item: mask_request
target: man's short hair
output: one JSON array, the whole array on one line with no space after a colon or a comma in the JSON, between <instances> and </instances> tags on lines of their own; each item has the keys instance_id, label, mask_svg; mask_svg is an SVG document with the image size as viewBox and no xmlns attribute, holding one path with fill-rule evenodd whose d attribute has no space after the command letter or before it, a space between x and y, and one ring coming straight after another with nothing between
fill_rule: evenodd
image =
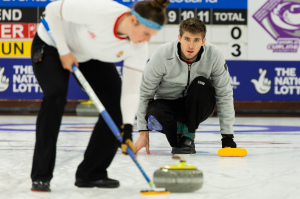
<instances>
[{"instance_id":1,"label":"man's short hair","mask_svg":"<svg viewBox=\"0 0 300 199\"><path fill-rule=\"evenodd\" d=\"M179 30L181 38L183 36L184 32L188 32L192 34L198 34L200 33L202 37L202 39L204 39L206 35L206 25L200 19L196 18L190 18L183 20L180 24Z\"/></svg>"}]
</instances>

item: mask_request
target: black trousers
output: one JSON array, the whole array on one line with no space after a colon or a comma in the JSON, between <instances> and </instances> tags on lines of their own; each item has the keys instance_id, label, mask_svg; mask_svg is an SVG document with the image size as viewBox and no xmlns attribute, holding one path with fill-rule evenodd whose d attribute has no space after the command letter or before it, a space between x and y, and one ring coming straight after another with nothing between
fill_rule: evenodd
<instances>
[{"instance_id":1,"label":"black trousers","mask_svg":"<svg viewBox=\"0 0 300 199\"><path fill-rule=\"evenodd\" d=\"M32 62L35 75L42 89L44 94L41 106L38 115L36 125L36 140L34 152L31 176L32 180L50 181L52 179L56 155L56 145L67 96L68 88L68 84L70 72L64 69L61 64L57 50L53 47L47 45L36 35L33 41L31 51L32 57L37 50L44 46L44 53L42 61L38 63ZM106 170L112 161L118 148L118 142L100 115L92 133L91 137L84 155L84 159L78 167L76 174L77 178L88 180L97 180L108 177ZM95 60L91 60L84 63L79 64L80 69L83 74L118 127L122 125L122 118L120 105L121 87L121 79L113 63L106 63Z\"/></svg>"},{"instance_id":2,"label":"black trousers","mask_svg":"<svg viewBox=\"0 0 300 199\"><path fill-rule=\"evenodd\" d=\"M153 115L163 127L162 131L166 136L169 142L172 147L176 146L177 142L177 121L185 123L190 133L194 133L198 127L200 123L207 119L213 112L216 103L215 92L214 88L209 80L204 77L200 76L193 80L188 89L187 94L185 97L174 100L167 100L161 99L150 101L147 110L146 121L149 115Z\"/></svg>"}]
</instances>

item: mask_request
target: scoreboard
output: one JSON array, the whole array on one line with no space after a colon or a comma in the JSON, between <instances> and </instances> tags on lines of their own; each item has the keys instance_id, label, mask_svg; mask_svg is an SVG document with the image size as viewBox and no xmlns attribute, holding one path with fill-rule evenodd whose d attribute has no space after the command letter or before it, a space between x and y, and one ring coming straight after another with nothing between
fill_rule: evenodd
<instances>
[{"instance_id":1,"label":"scoreboard","mask_svg":"<svg viewBox=\"0 0 300 199\"><path fill-rule=\"evenodd\" d=\"M181 21L191 17L196 17L202 20L207 26L206 40L217 46L222 51L228 66L232 81L231 83L234 91L234 100L239 101L299 101L300 89L300 0L170 0L170 4L165 12L168 17L167 23L161 31L150 40L149 47L150 57L159 45L177 39L179 32L179 25ZM30 46L38 24L47 4L55 0L0 0L0 99L40 99L42 94L32 72L30 58ZM87 95L75 83L71 77L68 99L87 99ZM142 0L114 0L129 7ZM117 63L117 70L122 71L122 63Z\"/></svg>"}]
</instances>

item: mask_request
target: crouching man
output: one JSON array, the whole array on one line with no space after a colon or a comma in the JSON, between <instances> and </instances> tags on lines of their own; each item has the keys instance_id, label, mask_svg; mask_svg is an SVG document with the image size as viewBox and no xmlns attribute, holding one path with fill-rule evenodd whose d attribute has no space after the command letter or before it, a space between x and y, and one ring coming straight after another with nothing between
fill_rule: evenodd
<instances>
[{"instance_id":1,"label":"crouching man","mask_svg":"<svg viewBox=\"0 0 300 199\"><path fill-rule=\"evenodd\" d=\"M178 40L161 45L152 56L145 69L140 90L140 101L137 118L140 135L135 144L137 151L144 147L149 155L149 130L155 130L165 134L174 154L192 154L196 153L194 141L196 130L201 122L205 121L213 112L217 103L217 111L221 127L220 131L222 138L222 147L229 147L236 148L236 144L233 139L233 126L235 115L233 104L233 91L230 82L230 77L226 63L221 51L212 44L206 41L206 26L202 21L196 18L190 18L181 22L179 31Z\"/></svg>"}]
</instances>

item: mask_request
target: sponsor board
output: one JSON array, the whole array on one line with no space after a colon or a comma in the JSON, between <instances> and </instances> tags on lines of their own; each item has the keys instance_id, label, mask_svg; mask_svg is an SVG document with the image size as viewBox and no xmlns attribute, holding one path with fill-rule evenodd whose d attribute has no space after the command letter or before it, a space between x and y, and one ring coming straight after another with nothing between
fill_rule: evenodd
<instances>
[{"instance_id":1,"label":"sponsor board","mask_svg":"<svg viewBox=\"0 0 300 199\"><path fill-rule=\"evenodd\" d=\"M235 101L299 101L300 95L300 71L299 62L293 61L227 61L228 66L230 74L232 79L231 83L233 87Z\"/></svg>"},{"instance_id":2,"label":"sponsor board","mask_svg":"<svg viewBox=\"0 0 300 199\"><path fill-rule=\"evenodd\" d=\"M0 79L6 79L0 82L0 87L1 99L42 99L42 91L38 84L33 72L30 59L1 59L0 70Z\"/></svg>"},{"instance_id":3,"label":"sponsor board","mask_svg":"<svg viewBox=\"0 0 300 199\"><path fill-rule=\"evenodd\" d=\"M222 8L244 9L248 8L247 7L247 0L170 0L170 5L166 8L205 8L203 9L209 8L213 8L217 9ZM122 4L127 6L131 7L137 2L142 1L144 0L114 0Z\"/></svg>"},{"instance_id":4,"label":"sponsor board","mask_svg":"<svg viewBox=\"0 0 300 199\"><path fill-rule=\"evenodd\" d=\"M243 8L241 9L247 8L247 0L194 0L170 0L170 5L167 7L172 8L238 8ZM45 7L47 4L57 0L0 0L0 3L1 7ZM114 0L122 4L131 7L137 2L142 1L144 0Z\"/></svg>"},{"instance_id":5,"label":"sponsor board","mask_svg":"<svg viewBox=\"0 0 300 199\"><path fill-rule=\"evenodd\" d=\"M234 24L247 24L247 0L186 0L170 0L170 4L167 8L166 13L168 17L167 24L179 24L183 20L196 17L204 21L206 25L215 24L227 24L225 25ZM141 0L115 0L118 2L129 7L133 7L135 3L139 2Z\"/></svg>"},{"instance_id":6,"label":"sponsor board","mask_svg":"<svg viewBox=\"0 0 300 199\"><path fill-rule=\"evenodd\" d=\"M0 0L0 3L1 7L44 7L49 3L57 0Z\"/></svg>"},{"instance_id":7,"label":"sponsor board","mask_svg":"<svg viewBox=\"0 0 300 199\"><path fill-rule=\"evenodd\" d=\"M34 7L23 8L21 7L2 7L2 5L1 4L0 11L0 23L8 22L13 23L37 23L38 21L38 9Z\"/></svg>"},{"instance_id":8,"label":"sponsor board","mask_svg":"<svg viewBox=\"0 0 300 199\"><path fill-rule=\"evenodd\" d=\"M264 0L259 2L253 2L249 1L249 40L249 59L275 60L300 60L299 54L300 42L300 0Z\"/></svg>"},{"instance_id":9,"label":"sponsor board","mask_svg":"<svg viewBox=\"0 0 300 199\"><path fill-rule=\"evenodd\" d=\"M0 99L42 99L43 94L42 90L39 85L34 74L30 59L0 59ZM84 99L88 99L87 94L80 88L75 80L73 75L70 75L68 94L67 99L76 100ZM123 62L115 63L118 73L122 76L122 68Z\"/></svg>"},{"instance_id":10,"label":"sponsor board","mask_svg":"<svg viewBox=\"0 0 300 199\"><path fill-rule=\"evenodd\" d=\"M37 30L37 24L35 23L21 23L23 24L15 23L4 23L0 24L0 39L30 39L34 38L34 36Z\"/></svg>"},{"instance_id":11,"label":"sponsor board","mask_svg":"<svg viewBox=\"0 0 300 199\"><path fill-rule=\"evenodd\" d=\"M30 57L31 53L31 49L32 41L0 41L0 57Z\"/></svg>"},{"instance_id":12,"label":"sponsor board","mask_svg":"<svg viewBox=\"0 0 300 199\"><path fill-rule=\"evenodd\" d=\"M233 88L234 98L235 101L299 101L300 93L300 73L299 62L291 61L227 61L229 72L231 76L231 84ZM37 82L33 72L30 59L0 59L0 99L42 99L42 91ZM77 83L71 74L69 88L68 99L88 99L87 95L80 89ZM120 75L122 74L122 62L115 64Z\"/></svg>"},{"instance_id":13,"label":"sponsor board","mask_svg":"<svg viewBox=\"0 0 300 199\"><path fill-rule=\"evenodd\" d=\"M0 59L0 99L42 99L43 95L42 90L39 85L35 77L31 63L31 59ZM69 82L68 95L67 99L89 99L86 93L82 91L77 82L75 81L73 76L71 74Z\"/></svg>"}]
</instances>

